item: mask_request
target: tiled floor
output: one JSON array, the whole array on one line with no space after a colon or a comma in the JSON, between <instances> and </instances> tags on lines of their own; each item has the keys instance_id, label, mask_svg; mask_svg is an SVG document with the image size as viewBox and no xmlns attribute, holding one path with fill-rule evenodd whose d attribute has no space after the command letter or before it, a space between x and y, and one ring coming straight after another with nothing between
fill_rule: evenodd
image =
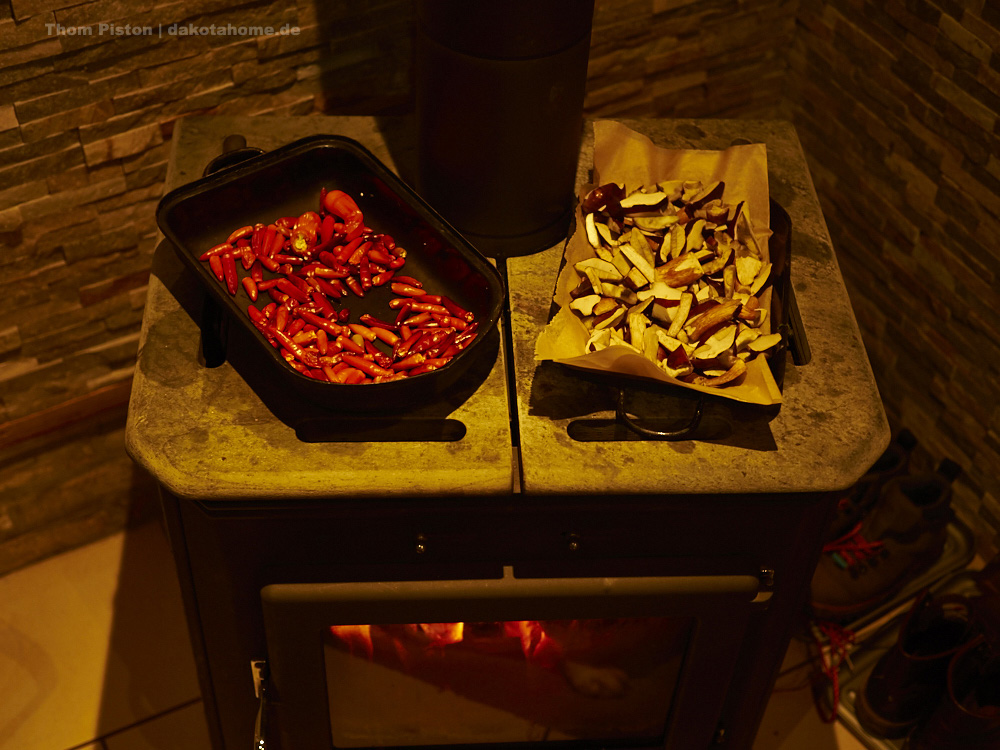
<instances>
[{"instance_id":1,"label":"tiled floor","mask_svg":"<svg viewBox=\"0 0 1000 750\"><path fill-rule=\"evenodd\" d=\"M0 749L20 750L210 750L193 661L183 617L180 593L167 543L159 525L153 522L0 578ZM824 724L817 715L803 670L790 669L804 657L794 644L785 662L789 666L771 700L753 750L863 750L864 746L839 724Z\"/></svg>"}]
</instances>

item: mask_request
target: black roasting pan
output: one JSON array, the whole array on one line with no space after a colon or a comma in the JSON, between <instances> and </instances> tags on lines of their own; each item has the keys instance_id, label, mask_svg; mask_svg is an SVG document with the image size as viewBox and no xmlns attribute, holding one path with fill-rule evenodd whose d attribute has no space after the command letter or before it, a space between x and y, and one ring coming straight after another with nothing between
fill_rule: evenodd
<instances>
[{"instance_id":1,"label":"black roasting pan","mask_svg":"<svg viewBox=\"0 0 1000 750\"><path fill-rule=\"evenodd\" d=\"M157 220L161 231L210 296L224 312L229 324L243 329L240 339L252 341L268 371L267 387L291 389L309 401L325 408L353 412L374 412L412 408L438 396L479 357L497 354L488 342L498 323L505 294L503 280L494 266L409 187L364 147L352 139L334 135L310 136L226 168L171 191L158 203ZM315 380L294 370L249 320L246 310L251 301L242 287L233 297L198 257L240 227L318 210L321 188L344 190L355 199L367 223L375 232L389 234L407 251L406 264L397 272L420 279L428 293L446 295L475 316L480 325L478 337L441 369L395 381L352 385ZM363 298L348 295L339 302L351 310L350 322L356 322L364 312L387 321L396 315L387 304L394 295L387 285L369 290ZM259 309L272 300L262 293L256 303ZM265 270L265 279L274 276Z\"/></svg>"}]
</instances>

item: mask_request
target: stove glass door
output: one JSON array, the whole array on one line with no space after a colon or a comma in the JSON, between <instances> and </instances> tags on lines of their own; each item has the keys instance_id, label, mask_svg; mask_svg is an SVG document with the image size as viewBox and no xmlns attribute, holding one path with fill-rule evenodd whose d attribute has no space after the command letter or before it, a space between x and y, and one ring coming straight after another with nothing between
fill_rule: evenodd
<instances>
[{"instance_id":1,"label":"stove glass door","mask_svg":"<svg viewBox=\"0 0 1000 750\"><path fill-rule=\"evenodd\" d=\"M332 626L323 644L332 745L345 748L586 740L662 744L669 711L692 630L692 617L438 623Z\"/></svg>"},{"instance_id":2,"label":"stove glass door","mask_svg":"<svg viewBox=\"0 0 1000 750\"><path fill-rule=\"evenodd\" d=\"M261 589L273 720L282 750L480 745L528 746L547 741L582 747L639 747L682 748L708 745L718 725L730 678L752 608L759 606L757 577L750 575L596 578L516 578L509 567L499 579L270 584Z\"/></svg>"}]
</instances>

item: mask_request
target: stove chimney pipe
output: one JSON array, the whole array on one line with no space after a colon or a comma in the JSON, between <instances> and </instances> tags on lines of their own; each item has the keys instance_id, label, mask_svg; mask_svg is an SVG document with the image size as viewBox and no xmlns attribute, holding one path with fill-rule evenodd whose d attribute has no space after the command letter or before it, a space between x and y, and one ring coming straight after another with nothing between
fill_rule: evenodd
<instances>
[{"instance_id":1,"label":"stove chimney pipe","mask_svg":"<svg viewBox=\"0 0 1000 750\"><path fill-rule=\"evenodd\" d=\"M572 214L574 185L581 137L594 0L505 0L499 3L464 0L416 0L415 88L419 157L419 188L424 198L485 254L496 257L524 255L549 247L566 236Z\"/></svg>"}]
</instances>

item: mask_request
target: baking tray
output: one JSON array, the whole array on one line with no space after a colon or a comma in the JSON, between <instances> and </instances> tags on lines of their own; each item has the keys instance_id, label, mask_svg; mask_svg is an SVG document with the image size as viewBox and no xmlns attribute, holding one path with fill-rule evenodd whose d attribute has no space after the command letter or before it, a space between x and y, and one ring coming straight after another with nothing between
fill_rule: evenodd
<instances>
[{"instance_id":1,"label":"baking tray","mask_svg":"<svg viewBox=\"0 0 1000 750\"><path fill-rule=\"evenodd\" d=\"M358 142L335 134L308 137L250 158L171 191L158 203L157 220L161 231L231 324L243 329L241 339L254 341L269 370L271 387L291 389L319 406L351 412L378 412L404 410L433 399L456 380L478 356L497 351L487 343L500 317L506 290L498 270L407 185ZM473 312L480 326L477 338L441 369L386 383L340 384L312 379L292 369L249 319L246 310L251 301L242 287L232 296L198 257L241 226L273 222L279 218L318 210L321 188L344 190L354 198L373 232L388 234L407 251L406 263L399 272L420 279L429 294L445 294L466 310ZM368 290L363 298L349 296L340 301L351 310L351 322L365 312L385 320L394 313L387 304L395 296L387 285ZM256 303L259 309L271 300L262 294Z\"/></svg>"},{"instance_id":2,"label":"baking tray","mask_svg":"<svg viewBox=\"0 0 1000 750\"><path fill-rule=\"evenodd\" d=\"M657 440L676 440L702 437L710 433L701 428L706 399L712 395L648 379L616 373L599 373L593 370L565 365L579 376L618 387L615 419L640 439ZM770 198L770 236L768 246L771 263L771 331L781 334L781 340L769 354L767 362L779 390L783 389L786 364L789 354L796 365L806 365L811 355L791 285L792 222L785 208ZM677 422L675 415L649 414L635 417L627 406L633 391L659 392L673 396L682 418ZM759 412L771 418L777 415L781 405L760 405L736 403L717 395L713 401L726 401L734 412Z\"/></svg>"}]
</instances>

